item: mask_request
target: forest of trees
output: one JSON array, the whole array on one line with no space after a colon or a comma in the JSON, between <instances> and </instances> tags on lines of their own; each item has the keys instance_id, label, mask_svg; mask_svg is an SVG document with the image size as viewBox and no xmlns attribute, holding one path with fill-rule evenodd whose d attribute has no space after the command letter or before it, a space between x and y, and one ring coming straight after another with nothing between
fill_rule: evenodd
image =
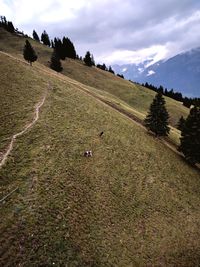
<instances>
[{"instance_id":1,"label":"forest of trees","mask_svg":"<svg viewBox=\"0 0 200 267\"><path fill-rule=\"evenodd\" d=\"M54 38L54 41L50 42L52 43L52 47L56 50L57 53L60 58L60 59L64 60L65 58L69 58L76 59L76 51L74 45L69 38L65 37L63 37L62 40L58 38Z\"/></svg>"},{"instance_id":2,"label":"forest of trees","mask_svg":"<svg viewBox=\"0 0 200 267\"><path fill-rule=\"evenodd\" d=\"M190 108L191 105L200 106L200 98L193 98L183 97L181 93L179 92L175 92L173 89L169 90L165 88L165 90L161 84L159 87L157 87L155 86L146 82L145 84L140 84L143 86L147 88L156 92L160 92L164 95L171 98L184 103L183 104L183 105L189 108Z\"/></svg>"}]
</instances>

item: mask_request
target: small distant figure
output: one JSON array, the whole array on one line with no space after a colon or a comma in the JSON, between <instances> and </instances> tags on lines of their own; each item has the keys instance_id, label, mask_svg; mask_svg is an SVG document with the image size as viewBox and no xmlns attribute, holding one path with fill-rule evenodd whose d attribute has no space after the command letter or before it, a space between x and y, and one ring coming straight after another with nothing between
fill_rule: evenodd
<instances>
[{"instance_id":1,"label":"small distant figure","mask_svg":"<svg viewBox=\"0 0 200 267\"><path fill-rule=\"evenodd\" d=\"M84 154L85 157L92 157L92 151L90 149L89 151L85 151Z\"/></svg>"},{"instance_id":2,"label":"small distant figure","mask_svg":"<svg viewBox=\"0 0 200 267\"><path fill-rule=\"evenodd\" d=\"M103 133L104 134L103 130L99 135L99 137L102 137Z\"/></svg>"}]
</instances>

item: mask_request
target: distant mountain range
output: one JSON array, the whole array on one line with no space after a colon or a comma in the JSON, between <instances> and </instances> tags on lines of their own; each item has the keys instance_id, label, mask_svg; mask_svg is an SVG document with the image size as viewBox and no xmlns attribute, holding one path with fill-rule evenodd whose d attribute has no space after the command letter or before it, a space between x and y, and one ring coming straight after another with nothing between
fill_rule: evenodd
<instances>
[{"instance_id":1,"label":"distant mountain range","mask_svg":"<svg viewBox=\"0 0 200 267\"><path fill-rule=\"evenodd\" d=\"M113 65L112 67L116 73L123 74L125 78L141 83L147 82L157 86L161 85L169 89L173 88L175 92L176 91L181 92L184 96L193 97L200 97L200 48L193 49L184 53L179 54L167 60L159 61L153 64L149 61L144 62L139 64L135 64Z\"/></svg>"}]
</instances>

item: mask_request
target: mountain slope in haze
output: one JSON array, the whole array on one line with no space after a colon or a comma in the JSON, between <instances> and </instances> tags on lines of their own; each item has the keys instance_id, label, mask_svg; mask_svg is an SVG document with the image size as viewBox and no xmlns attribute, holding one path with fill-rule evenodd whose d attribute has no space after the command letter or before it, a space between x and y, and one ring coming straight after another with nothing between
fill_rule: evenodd
<instances>
[{"instance_id":1,"label":"mountain slope in haze","mask_svg":"<svg viewBox=\"0 0 200 267\"><path fill-rule=\"evenodd\" d=\"M1 216L0 229L1 253L0 266L102 266L177 266L190 267L199 265L200 235L200 187L199 172L185 163L183 159L149 134L141 127L115 110L82 91L76 81L55 72L37 62L31 67L24 62L0 53L0 79L1 83L0 92L5 98L0 98L1 118L12 118L15 124L3 122L5 131L1 131L0 142L8 143L13 132L18 131L31 120L35 104L41 99L47 90L47 96L38 120L34 127L18 138L6 163L0 171L0 200L18 186L19 189L1 203ZM82 155L86 149L92 149L94 157L86 158ZM104 129L104 135L100 139L99 134ZM83 88L88 89L88 85L82 85ZM1 105L6 101L7 105Z\"/></svg>"},{"instance_id":2,"label":"mountain slope in haze","mask_svg":"<svg viewBox=\"0 0 200 267\"><path fill-rule=\"evenodd\" d=\"M147 82L157 86L163 85L165 87L169 89L173 88L174 90L182 93L183 95L191 97L200 97L200 48L197 48L190 51L180 54L169 59L165 61L160 61L146 68L145 69L146 62L142 63L138 65L133 64L131 65L128 64L120 66L113 66L113 69L122 74L127 78L135 81L141 83Z\"/></svg>"}]
</instances>

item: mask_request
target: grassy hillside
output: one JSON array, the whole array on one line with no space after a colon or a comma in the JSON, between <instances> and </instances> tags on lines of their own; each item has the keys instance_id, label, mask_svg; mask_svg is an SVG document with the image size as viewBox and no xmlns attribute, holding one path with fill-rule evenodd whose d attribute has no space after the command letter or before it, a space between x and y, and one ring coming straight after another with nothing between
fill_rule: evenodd
<instances>
[{"instance_id":1,"label":"grassy hillside","mask_svg":"<svg viewBox=\"0 0 200 267\"><path fill-rule=\"evenodd\" d=\"M0 105L1 109L0 118L1 123L0 126L0 150L3 150L9 141L12 134L19 131L26 123L28 121L32 118L33 114L34 105L39 101L41 94L41 85L45 88L47 87L47 82L44 78L37 74L35 70L31 69L28 65L22 66L17 61L11 60L5 55L0 55L0 63L0 82L1 90ZM5 63L9 60L9 64Z\"/></svg>"},{"instance_id":2,"label":"grassy hillside","mask_svg":"<svg viewBox=\"0 0 200 267\"><path fill-rule=\"evenodd\" d=\"M138 85L122 79L109 73L96 68L90 68L85 66L82 61L68 59L62 62L63 68L63 74L84 84L89 86L100 90L100 92L106 92L118 98L118 102L124 101L129 107L143 114L143 118L144 117L149 108L150 103L155 95L155 92L143 87ZM0 50L7 52L19 57L22 58L22 52L25 41L25 38L11 35L11 34L0 29L0 40L1 38ZM188 113L188 109L179 102L165 96L168 110L170 114L170 124L175 127L176 127L178 121L181 116L187 117ZM52 50L51 49L32 40L30 40L38 54L38 61L48 66Z\"/></svg>"},{"instance_id":3,"label":"grassy hillside","mask_svg":"<svg viewBox=\"0 0 200 267\"><path fill-rule=\"evenodd\" d=\"M1 204L1 251L0 266L152 266L197 266L200 262L200 185L199 172L187 165L185 161L129 119L79 89L78 85L72 83L51 71L47 71L37 63L32 68L21 62L17 62L6 56L0 55L2 79L2 84L0 94L5 96L6 105L1 105L1 114L12 119L10 123L5 120L0 123L6 123L1 130L0 143L8 142L10 135L28 123L33 114L34 106L47 89L47 98L42 108L38 122L25 134L17 139L9 159L0 171L1 199L15 188L20 188ZM83 152L90 148L93 152L93 158L83 158ZM103 139L97 136L104 129Z\"/></svg>"}]
</instances>

